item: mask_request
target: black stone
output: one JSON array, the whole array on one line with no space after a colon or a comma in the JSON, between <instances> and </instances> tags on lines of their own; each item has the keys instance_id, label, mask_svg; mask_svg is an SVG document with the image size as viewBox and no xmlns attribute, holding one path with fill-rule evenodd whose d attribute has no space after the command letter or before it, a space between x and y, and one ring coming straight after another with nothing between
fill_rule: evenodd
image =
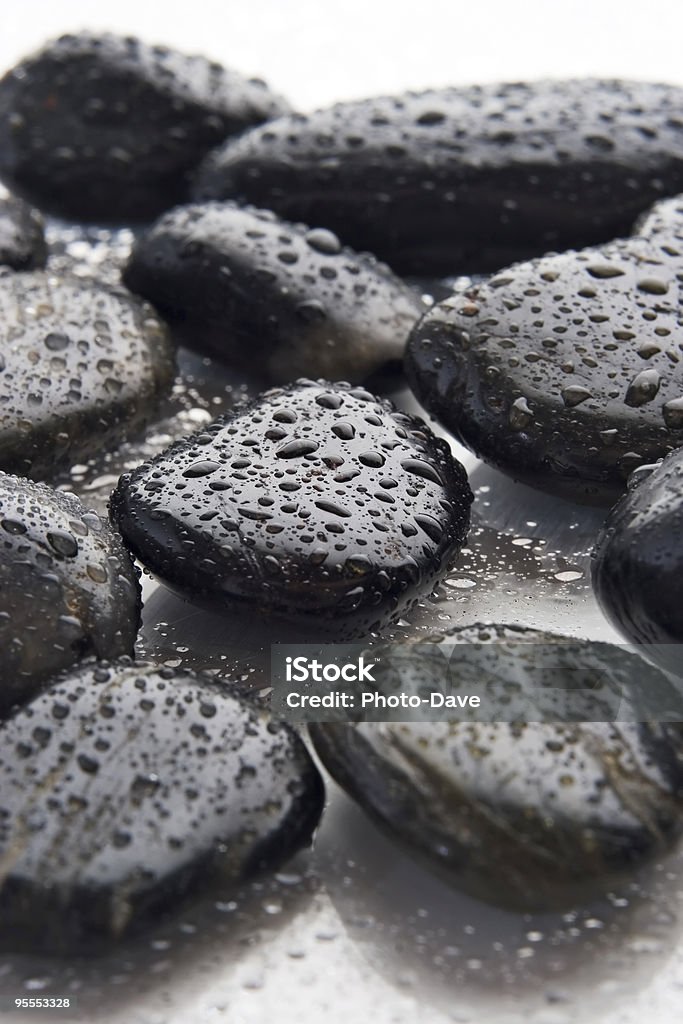
<instances>
[{"instance_id":1,"label":"black stone","mask_svg":"<svg viewBox=\"0 0 683 1024\"><path fill-rule=\"evenodd\" d=\"M604 613L619 630L632 641L651 646L646 653L683 677L683 598L683 448L665 458L659 465L640 469L634 476L627 493L611 512L596 545L592 576L595 593ZM683 400L680 401L680 415L683 421Z\"/></svg>"},{"instance_id":2,"label":"black stone","mask_svg":"<svg viewBox=\"0 0 683 1024\"><path fill-rule=\"evenodd\" d=\"M0 199L0 264L8 266L16 270L27 270L44 266L47 254L42 217L20 198L9 195Z\"/></svg>"},{"instance_id":3,"label":"black stone","mask_svg":"<svg viewBox=\"0 0 683 1024\"><path fill-rule=\"evenodd\" d=\"M288 105L257 79L247 79L201 57L187 56L161 46L149 46L134 38L84 33L59 37L9 71L0 82L0 176L42 208L66 217L107 222L150 219L186 197L189 174L209 149L233 134L288 111Z\"/></svg>"},{"instance_id":4,"label":"black stone","mask_svg":"<svg viewBox=\"0 0 683 1024\"><path fill-rule=\"evenodd\" d=\"M111 658L132 654L139 623L141 603L136 570L117 533L75 496L0 472L0 718L6 715L14 705L28 701L44 683L61 670L86 657Z\"/></svg>"},{"instance_id":5,"label":"black stone","mask_svg":"<svg viewBox=\"0 0 683 1024\"><path fill-rule=\"evenodd\" d=\"M37 478L50 478L59 464L67 465L98 451L105 445L131 433L148 419L162 396L170 389L175 373L174 353L165 328L151 308L123 291L73 277L62 277L38 271L18 274L0 270L0 469Z\"/></svg>"},{"instance_id":6,"label":"black stone","mask_svg":"<svg viewBox=\"0 0 683 1024\"><path fill-rule=\"evenodd\" d=\"M127 287L151 301L176 328L185 344L254 373L269 383L286 383L303 375L360 382L390 364L400 365L409 332L425 308L419 296L370 256L362 256L342 247L333 232L285 223L270 213L225 202L179 208L165 215L137 241L123 277Z\"/></svg>"},{"instance_id":7,"label":"black stone","mask_svg":"<svg viewBox=\"0 0 683 1024\"><path fill-rule=\"evenodd\" d=\"M186 671L132 664L126 660L105 666L88 665L54 682L49 689L0 727L0 853L3 869L0 879L0 944L11 952L44 950L54 953L93 952L168 915L190 897L232 885L256 873L276 868L309 840L322 810L323 788L320 776L295 732L228 694L226 687Z\"/></svg>"},{"instance_id":8,"label":"black stone","mask_svg":"<svg viewBox=\"0 0 683 1024\"><path fill-rule=\"evenodd\" d=\"M206 603L212 610L231 612L240 608L292 618L306 627L319 627L339 638L361 635L406 612L443 574L466 537L472 497L464 470L420 419L404 414L365 391L347 384L303 381L265 393L242 412L216 420L203 434L189 437L121 479L112 496L112 514L130 548L148 568L192 600Z\"/></svg>"},{"instance_id":9,"label":"black stone","mask_svg":"<svg viewBox=\"0 0 683 1024\"><path fill-rule=\"evenodd\" d=\"M586 79L462 87L343 103L305 117L289 115L226 144L208 158L199 173L195 196L204 199L238 198L268 208L289 219L327 226L354 248L370 250L400 272L448 274L488 271L554 249L597 244L628 232L635 218L658 198L683 190L683 89L669 85Z\"/></svg>"},{"instance_id":10,"label":"black stone","mask_svg":"<svg viewBox=\"0 0 683 1024\"><path fill-rule=\"evenodd\" d=\"M683 331L680 318L680 276L683 272L683 236L671 231L618 240L601 247L553 255L513 266L432 308L413 332L406 354L406 372L420 402L461 441L486 461L530 485L579 500L613 503L625 488L628 476L637 466L655 461L683 443Z\"/></svg>"},{"instance_id":11,"label":"black stone","mask_svg":"<svg viewBox=\"0 0 683 1024\"><path fill-rule=\"evenodd\" d=\"M330 773L380 826L457 887L493 903L528 911L566 907L606 891L670 848L683 830L683 727L680 722L655 721L654 710L680 709L683 695L676 693L662 674L637 657L611 645L585 641L518 627L475 625L412 644L401 652L402 692L413 693L425 687L481 696L482 707L509 714L508 702L521 694L533 700L540 688L573 691L581 681L603 679L601 691L582 695L595 715L601 697L618 710L622 697L633 713L633 721L567 721L561 718L483 722L444 719L418 722L317 723L309 727L317 751ZM397 655L396 648L372 648L379 661ZM443 648L443 658L425 655L425 646ZM488 705L489 696L496 692L498 704Z\"/></svg>"}]
</instances>

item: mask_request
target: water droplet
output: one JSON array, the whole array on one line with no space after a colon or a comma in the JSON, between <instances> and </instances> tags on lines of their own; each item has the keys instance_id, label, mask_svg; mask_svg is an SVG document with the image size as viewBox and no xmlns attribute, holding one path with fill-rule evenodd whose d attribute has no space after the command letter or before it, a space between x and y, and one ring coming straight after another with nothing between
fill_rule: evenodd
<instances>
[{"instance_id":1,"label":"water droplet","mask_svg":"<svg viewBox=\"0 0 683 1024\"><path fill-rule=\"evenodd\" d=\"M683 429L683 397L671 400L664 404L663 409L663 415L666 426L671 429Z\"/></svg>"},{"instance_id":2,"label":"water droplet","mask_svg":"<svg viewBox=\"0 0 683 1024\"><path fill-rule=\"evenodd\" d=\"M653 369L648 369L640 372L631 382L628 387L624 401L629 407L639 407L652 401L659 391L660 383L660 376L657 370Z\"/></svg>"},{"instance_id":3,"label":"water droplet","mask_svg":"<svg viewBox=\"0 0 683 1024\"><path fill-rule=\"evenodd\" d=\"M436 469L424 461L416 459L409 458L402 460L401 464L402 468L407 472L437 484L444 486L443 482Z\"/></svg>"},{"instance_id":4,"label":"water droplet","mask_svg":"<svg viewBox=\"0 0 683 1024\"><path fill-rule=\"evenodd\" d=\"M312 454L319 449L319 443L314 441L303 439L293 439L275 451L276 456L283 459L290 459L302 457L308 454Z\"/></svg>"},{"instance_id":5,"label":"water droplet","mask_svg":"<svg viewBox=\"0 0 683 1024\"><path fill-rule=\"evenodd\" d=\"M663 295L667 293L668 289L668 285L666 282L656 278L643 278L636 283L639 290L645 293L655 295Z\"/></svg>"},{"instance_id":6,"label":"water droplet","mask_svg":"<svg viewBox=\"0 0 683 1024\"><path fill-rule=\"evenodd\" d=\"M571 385L561 390L561 396L566 407L571 408L579 405L592 397L591 392L585 387L578 385Z\"/></svg>"},{"instance_id":7,"label":"water droplet","mask_svg":"<svg viewBox=\"0 0 683 1024\"><path fill-rule=\"evenodd\" d=\"M513 430L522 430L530 424L533 420L533 414L525 397L520 397L512 403L509 414L509 424Z\"/></svg>"},{"instance_id":8,"label":"water droplet","mask_svg":"<svg viewBox=\"0 0 683 1024\"><path fill-rule=\"evenodd\" d=\"M64 557L74 557L78 554L79 548L76 540L70 532L56 528L47 533L47 538L48 542L55 552Z\"/></svg>"},{"instance_id":9,"label":"water droplet","mask_svg":"<svg viewBox=\"0 0 683 1024\"><path fill-rule=\"evenodd\" d=\"M599 279L608 279L620 276L623 276L624 272L623 270L613 265L607 264L591 264L586 267L587 272L593 277Z\"/></svg>"},{"instance_id":10,"label":"water droplet","mask_svg":"<svg viewBox=\"0 0 683 1024\"><path fill-rule=\"evenodd\" d=\"M340 253L342 248L339 240L333 232L323 228L318 228L310 230L305 236L305 239L309 246L317 252L326 255L336 255Z\"/></svg>"},{"instance_id":11,"label":"water droplet","mask_svg":"<svg viewBox=\"0 0 683 1024\"><path fill-rule=\"evenodd\" d=\"M381 468L385 463L385 457L380 453L372 451L367 451L359 454L358 458L361 463L372 468Z\"/></svg>"},{"instance_id":12,"label":"water droplet","mask_svg":"<svg viewBox=\"0 0 683 1024\"><path fill-rule=\"evenodd\" d=\"M219 463L209 460L201 460L191 465L183 472L183 476L187 478L198 478L210 475L221 468Z\"/></svg>"},{"instance_id":13,"label":"water droplet","mask_svg":"<svg viewBox=\"0 0 683 1024\"><path fill-rule=\"evenodd\" d=\"M70 343L70 338L65 334L57 332L52 332L45 336L44 342L47 348L53 351L61 351L68 347Z\"/></svg>"},{"instance_id":14,"label":"water droplet","mask_svg":"<svg viewBox=\"0 0 683 1024\"><path fill-rule=\"evenodd\" d=\"M344 421L340 421L332 426L332 432L339 438L343 440L352 440L355 436L355 428L351 423Z\"/></svg>"}]
</instances>

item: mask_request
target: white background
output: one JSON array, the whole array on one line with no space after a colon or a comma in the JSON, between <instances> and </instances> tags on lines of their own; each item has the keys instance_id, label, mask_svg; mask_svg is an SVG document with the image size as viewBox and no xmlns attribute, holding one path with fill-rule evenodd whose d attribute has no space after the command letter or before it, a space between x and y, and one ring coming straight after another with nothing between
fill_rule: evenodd
<instances>
[{"instance_id":1,"label":"white background","mask_svg":"<svg viewBox=\"0 0 683 1024\"><path fill-rule=\"evenodd\" d=\"M166 43L208 55L245 72L261 74L303 109L344 98L458 82L590 74L615 75L683 82L683 4L674 0L558 0L450 0L343 0L183 0L179 2L145 2L141 0L0 0L0 66L8 66L50 36L85 27L116 30L140 35L152 42Z\"/></svg>"}]
</instances>

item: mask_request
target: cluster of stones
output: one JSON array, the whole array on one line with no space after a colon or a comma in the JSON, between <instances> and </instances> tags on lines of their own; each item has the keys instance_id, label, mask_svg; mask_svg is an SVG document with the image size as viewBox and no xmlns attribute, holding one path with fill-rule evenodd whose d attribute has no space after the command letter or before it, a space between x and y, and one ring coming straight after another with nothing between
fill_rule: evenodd
<instances>
[{"instance_id":1,"label":"cluster of stones","mask_svg":"<svg viewBox=\"0 0 683 1024\"><path fill-rule=\"evenodd\" d=\"M0 80L0 176L10 189L0 204L0 945L61 952L105 944L146 926L188 895L275 867L309 841L322 810L322 779L297 732L231 693L229 673L220 679L133 661L142 602L133 555L182 596L228 615L248 612L337 640L365 637L405 614L442 578L466 540L472 496L464 469L424 422L374 393L403 372L423 407L473 452L517 480L571 499L615 505L595 549L596 596L614 623L676 673L683 639L683 201L683 89L655 84L593 80L453 88L342 104L302 117L262 81L134 38L86 34L60 37L23 61ZM613 883L678 840L683 796L680 697L666 675L613 648L500 625L475 625L429 640L462 648L462 662L494 700L496 679L531 693L538 682L538 644L555 651L540 666L569 691L576 673L601 669L613 694L633 709L633 722L581 721L318 724L311 733L325 767L382 826L453 881L481 897L525 909L566 904ZM212 357L269 390L119 479L107 523L73 495L50 487L56 472L143 430L172 388L177 343ZM40 212L76 221L134 226L138 234L119 286L52 271ZM409 278L490 273L431 306ZM419 642L403 667L415 686L423 664Z\"/></svg>"}]
</instances>

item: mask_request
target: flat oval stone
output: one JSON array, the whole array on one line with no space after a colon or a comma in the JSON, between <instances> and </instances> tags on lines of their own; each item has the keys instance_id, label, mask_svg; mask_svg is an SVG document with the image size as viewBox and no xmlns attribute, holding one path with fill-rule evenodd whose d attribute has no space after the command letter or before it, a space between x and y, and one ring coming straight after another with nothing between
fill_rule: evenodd
<instances>
[{"instance_id":1,"label":"flat oval stone","mask_svg":"<svg viewBox=\"0 0 683 1024\"><path fill-rule=\"evenodd\" d=\"M3 868L0 878L0 944L13 951L89 952L164 918L190 897L276 867L308 842L322 810L324 786L299 736L229 694L226 687L189 672L122 661L103 666L89 665L59 679L0 728L0 852Z\"/></svg>"},{"instance_id":2,"label":"flat oval stone","mask_svg":"<svg viewBox=\"0 0 683 1024\"><path fill-rule=\"evenodd\" d=\"M637 215L662 196L683 190L683 91L679 87L639 82L581 79L461 87L342 103L306 117L287 116L229 142L208 157L199 174L194 196L203 199L238 198L272 210L289 219L327 226L356 249L369 249L400 272L447 275L487 271L551 250L596 244L627 233Z\"/></svg>"},{"instance_id":3,"label":"flat oval stone","mask_svg":"<svg viewBox=\"0 0 683 1024\"><path fill-rule=\"evenodd\" d=\"M566 907L609 890L641 866L669 849L682 832L683 734L680 722L648 721L651 711L633 721L468 721L317 723L308 727L323 764L377 824L456 886L484 900L526 911ZM619 648L518 627L474 625L416 643L399 653L402 691L410 693L426 683L449 692L478 693L486 707L489 691L497 692L501 711L505 709L504 692L533 696L539 687L574 690L581 678L604 679L603 688L638 709L643 691L658 690L665 710L669 696L680 712L681 698L657 670ZM426 655L424 646L444 648L444 658ZM373 647L380 661L398 650Z\"/></svg>"},{"instance_id":4,"label":"flat oval stone","mask_svg":"<svg viewBox=\"0 0 683 1024\"><path fill-rule=\"evenodd\" d=\"M419 296L372 258L343 249L337 237L329 230L289 224L266 212L229 203L210 203L177 209L165 215L137 241L123 277L127 286L153 303L163 316L175 326L186 345L248 370L271 383L286 383L303 375L348 380L356 384L387 365L400 363L409 332L425 308Z\"/></svg>"},{"instance_id":5,"label":"flat oval stone","mask_svg":"<svg viewBox=\"0 0 683 1024\"><path fill-rule=\"evenodd\" d=\"M464 469L420 419L398 412L391 404L349 384L303 381L285 388L268 391L240 413L218 419L203 433L178 442L157 458L122 477L111 498L111 513L130 548L150 570L190 599L205 603L214 611L232 612L241 608L292 619L306 626L317 626L339 638L361 635L406 612L443 573L464 541L468 529L471 494Z\"/></svg>"},{"instance_id":6,"label":"flat oval stone","mask_svg":"<svg viewBox=\"0 0 683 1024\"><path fill-rule=\"evenodd\" d=\"M185 198L190 173L207 151L230 135L289 111L289 106L259 79L248 79L202 57L188 56L162 46L149 46L135 38L104 34L83 33L54 39L8 72L0 83L0 175L42 208L66 217L107 222L150 219Z\"/></svg>"},{"instance_id":7,"label":"flat oval stone","mask_svg":"<svg viewBox=\"0 0 683 1024\"><path fill-rule=\"evenodd\" d=\"M38 213L22 200L14 196L0 196L0 265L5 265L17 270L24 270L38 268L44 266L46 260L47 252L42 219Z\"/></svg>"},{"instance_id":8,"label":"flat oval stone","mask_svg":"<svg viewBox=\"0 0 683 1024\"><path fill-rule=\"evenodd\" d=\"M618 240L605 246L549 256L513 266L432 308L413 332L406 353L406 372L420 402L461 441L488 462L526 484L578 500L612 504L625 489L628 476L638 465L650 463L683 444L683 416L676 412L683 395L683 330L679 321L683 248L672 234Z\"/></svg>"},{"instance_id":9,"label":"flat oval stone","mask_svg":"<svg viewBox=\"0 0 683 1024\"><path fill-rule=\"evenodd\" d=\"M139 428L152 414L160 399L169 391L175 374L174 350L164 326L149 306L122 291L97 283L40 272L16 274L0 270L0 468L21 475L49 478L59 464L66 465L86 457Z\"/></svg>"},{"instance_id":10,"label":"flat oval stone","mask_svg":"<svg viewBox=\"0 0 683 1024\"><path fill-rule=\"evenodd\" d=\"M0 472L0 717L4 717L14 705L28 701L53 675L86 657L111 658L132 654L140 618L141 603L137 572L117 533L73 495Z\"/></svg>"},{"instance_id":11,"label":"flat oval stone","mask_svg":"<svg viewBox=\"0 0 683 1024\"><path fill-rule=\"evenodd\" d=\"M683 449L678 449L656 466L644 468L635 475L627 493L610 513L596 545L592 573L594 591L604 613L621 633L636 643L650 645L646 654L683 676L683 658L681 654L683 641Z\"/></svg>"}]
</instances>

